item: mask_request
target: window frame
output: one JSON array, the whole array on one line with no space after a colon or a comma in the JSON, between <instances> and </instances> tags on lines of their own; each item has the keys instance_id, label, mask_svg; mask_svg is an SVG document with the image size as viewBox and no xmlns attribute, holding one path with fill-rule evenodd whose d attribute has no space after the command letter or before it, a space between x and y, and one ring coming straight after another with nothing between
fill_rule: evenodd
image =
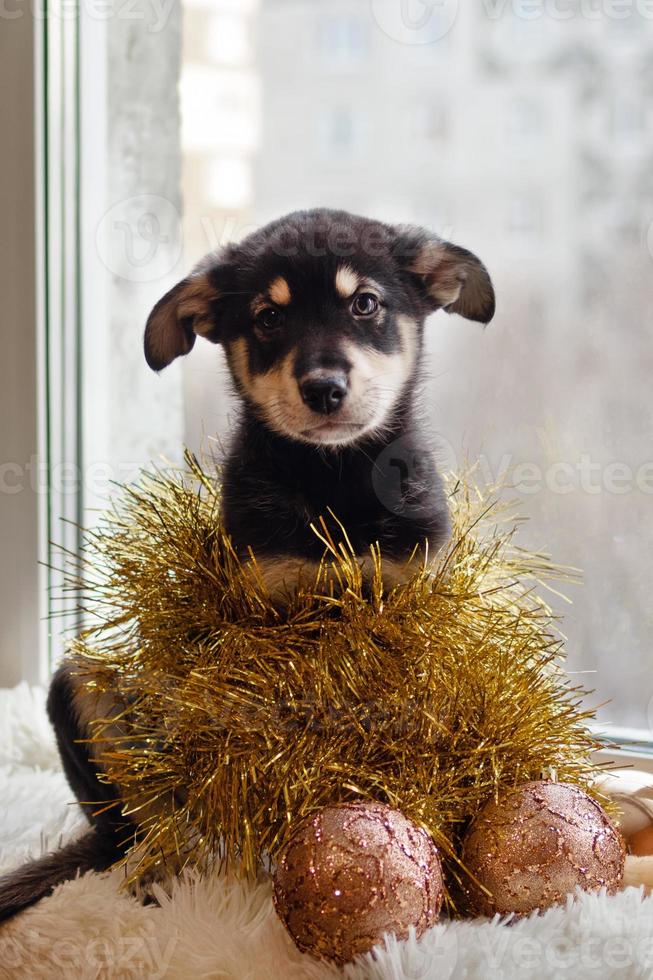
<instances>
[{"instance_id":1,"label":"window frame","mask_svg":"<svg viewBox=\"0 0 653 980\"><path fill-rule=\"evenodd\" d=\"M74 565L80 552L83 518L82 413L82 342L81 321L82 299L81 241L81 96L80 91L81 17L79 4L70 16L60 17L46 1L41 17L35 19L36 125L37 269L39 356L39 445L46 481L40 509L40 553L43 570L41 603L44 615L39 654L39 677L46 682L57 659L61 656L66 639L80 624L75 612L63 612L64 563Z\"/></svg>"}]
</instances>

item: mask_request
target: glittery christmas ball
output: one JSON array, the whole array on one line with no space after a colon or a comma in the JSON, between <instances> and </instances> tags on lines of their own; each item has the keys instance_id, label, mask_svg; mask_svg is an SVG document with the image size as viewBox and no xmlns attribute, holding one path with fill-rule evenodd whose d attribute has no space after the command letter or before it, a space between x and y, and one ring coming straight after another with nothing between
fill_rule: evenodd
<instances>
[{"instance_id":1,"label":"glittery christmas ball","mask_svg":"<svg viewBox=\"0 0 653 980\"><path fill-rule=\"evenodd\" d=\"M524 784L483 808L472 823L463 845L462 862L479 884L470 880L467 891L471 909L485 915L514 913L522 915L560 903L579 886L587 892L605 887L610 894L617 890L623 875L625 852L621 836L599 804L577 786L549 781L532 781Z\"/></svg>"},{"instance_id":2,"label":"glittery christmas ball","mask_svg":"<svg viewBox=\"0 0 653 980\"><path fill-rule=\"evenodd\" d=\"M412 925L419 936L438 919L444 888L439 853L430 836L398 811L381 804L361 802L326 807L301 824L281 853L274 879L274 898L276 910L300 950L342 964L371 949L387 931L405 939Z\"/></svg>"}]
</instances>

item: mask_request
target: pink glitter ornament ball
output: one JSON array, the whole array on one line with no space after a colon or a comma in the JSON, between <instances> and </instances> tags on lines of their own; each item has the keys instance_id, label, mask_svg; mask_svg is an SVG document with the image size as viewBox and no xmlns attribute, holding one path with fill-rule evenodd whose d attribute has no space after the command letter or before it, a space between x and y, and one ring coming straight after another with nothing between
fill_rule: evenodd
<instances>
[{"instance_id":1,"label":"pink glitter ornament ball","mask_svg":"<svg viewBox=\"0 0 653 980\"><path fill-rule=\"evenodd\" d=\"M420 935L438 919L443 895L443 879L438 851L429 835L398 811L381 804L361 802L326 807L301 824L283 850L275 873L274 899L277 912L300 950L342 964L371 949L388 932L406 939L410 925Z\"/></svg>"},{"instance_id":2,"label":"pink glitter ornament ball","mask_svg":"<svg viewBox=\"0 0 653 980\"><path fill-rule=\"evenodd\" d=\"M471 910L484 915L516 913L522 915L560 903L578 887L588 892L605 887L611 895L618 889L624 871L625 851L622 838L600 805L578 786L550 781L532 781L518 787L501 798L486 805L472 823L463 845L462 862L477 882L470 880L467 890Z\"/></svg>"}]
</instances>

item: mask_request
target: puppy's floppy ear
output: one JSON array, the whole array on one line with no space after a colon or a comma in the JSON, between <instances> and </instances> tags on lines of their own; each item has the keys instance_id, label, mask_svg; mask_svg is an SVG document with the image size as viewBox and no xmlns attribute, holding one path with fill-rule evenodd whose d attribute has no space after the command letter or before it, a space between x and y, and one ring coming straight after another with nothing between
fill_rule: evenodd
<instances>
[{"instance_id":1,"label":"puppy's floppy ear","mask_svg":"<svg viewBox=\"0 0 653 980\"><path fill-rule=\"evenodd\" d=\"M201 335L215 343L219 341L218 333L213 316L214 305L220 294L213 282L209 272L203 271L191 275L176 285L157 302L148 318L144 338L144 354L149 367L159 372L179 356L189 353L194 346L196 335Z\"/></svg>"},{"instance_id":2,"label":"puppy's floppy ear","mask_svg":"<svg viewBox=\"0 0 653 980\"><path fill-rule=\"evenodd\" d=\"M404 271L414 278L431 311L442 308L449 313L457 313L468 319L488 324L495 314L495 293L489 273L481 261L470 251L446 241L420 228L398 228L394 251L395 256Z\"/></svg>"}]
</instances>

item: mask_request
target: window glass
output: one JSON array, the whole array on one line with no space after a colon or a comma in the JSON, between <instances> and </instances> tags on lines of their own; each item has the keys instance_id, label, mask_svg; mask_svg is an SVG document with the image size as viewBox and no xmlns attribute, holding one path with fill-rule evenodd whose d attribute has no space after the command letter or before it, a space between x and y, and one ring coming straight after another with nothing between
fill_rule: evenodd
<instances>
[{"instance_id":1,"label":"window glass","mask_svg":"<svg viewBox=\"0 0 653 980\"><path fill-rule=\"evenodd\" d=\"M166 197L181 217L183 252L156 281L123 287L114 313L124 366L138 393L132 406L113 402L122 430L165 429L166 440L152 432L131 448L142 456L163 441L172 452L184 439L193 447L227 438L234 415L221 351L199 340L190 356L155 383L145 382L139 342L147 307L204 253L289 210L318 205L340 207L390 221L422 223L477 253L492 271L498 295L498 316L487 330L440 312L427 325L428 366L424 402L441 443L442 464L460 468L466 459L480 459L480 473L492 480L503 474L530 521L522 540L585 572L585 585L569 590L574 604L554 603L565 616L570 668L582 683L597 690L592 703L610 699L600 717L622 726L649 728L653 718L652 604L653 502L653 323L653 135L648 86L653 24L643 5L627 5L627 19L610 16L611 5L592 5L480 4L341 0L330 6L306 0L184 1L182 25L167 24L169 100L144 138L125 131L143 124L137 107L128 122L109 112L108 135L114 201L120 174L141 161L145 177L126 191ZM112 38L113 70L130 57L127 31ZM155 211L163 225L142 227L142 248L157 231L169 235L165 210ZM180 123L175 114L174 45L180 53ZM168 177L148 178L168 153Z\"/></svg>"}]
</instances>

